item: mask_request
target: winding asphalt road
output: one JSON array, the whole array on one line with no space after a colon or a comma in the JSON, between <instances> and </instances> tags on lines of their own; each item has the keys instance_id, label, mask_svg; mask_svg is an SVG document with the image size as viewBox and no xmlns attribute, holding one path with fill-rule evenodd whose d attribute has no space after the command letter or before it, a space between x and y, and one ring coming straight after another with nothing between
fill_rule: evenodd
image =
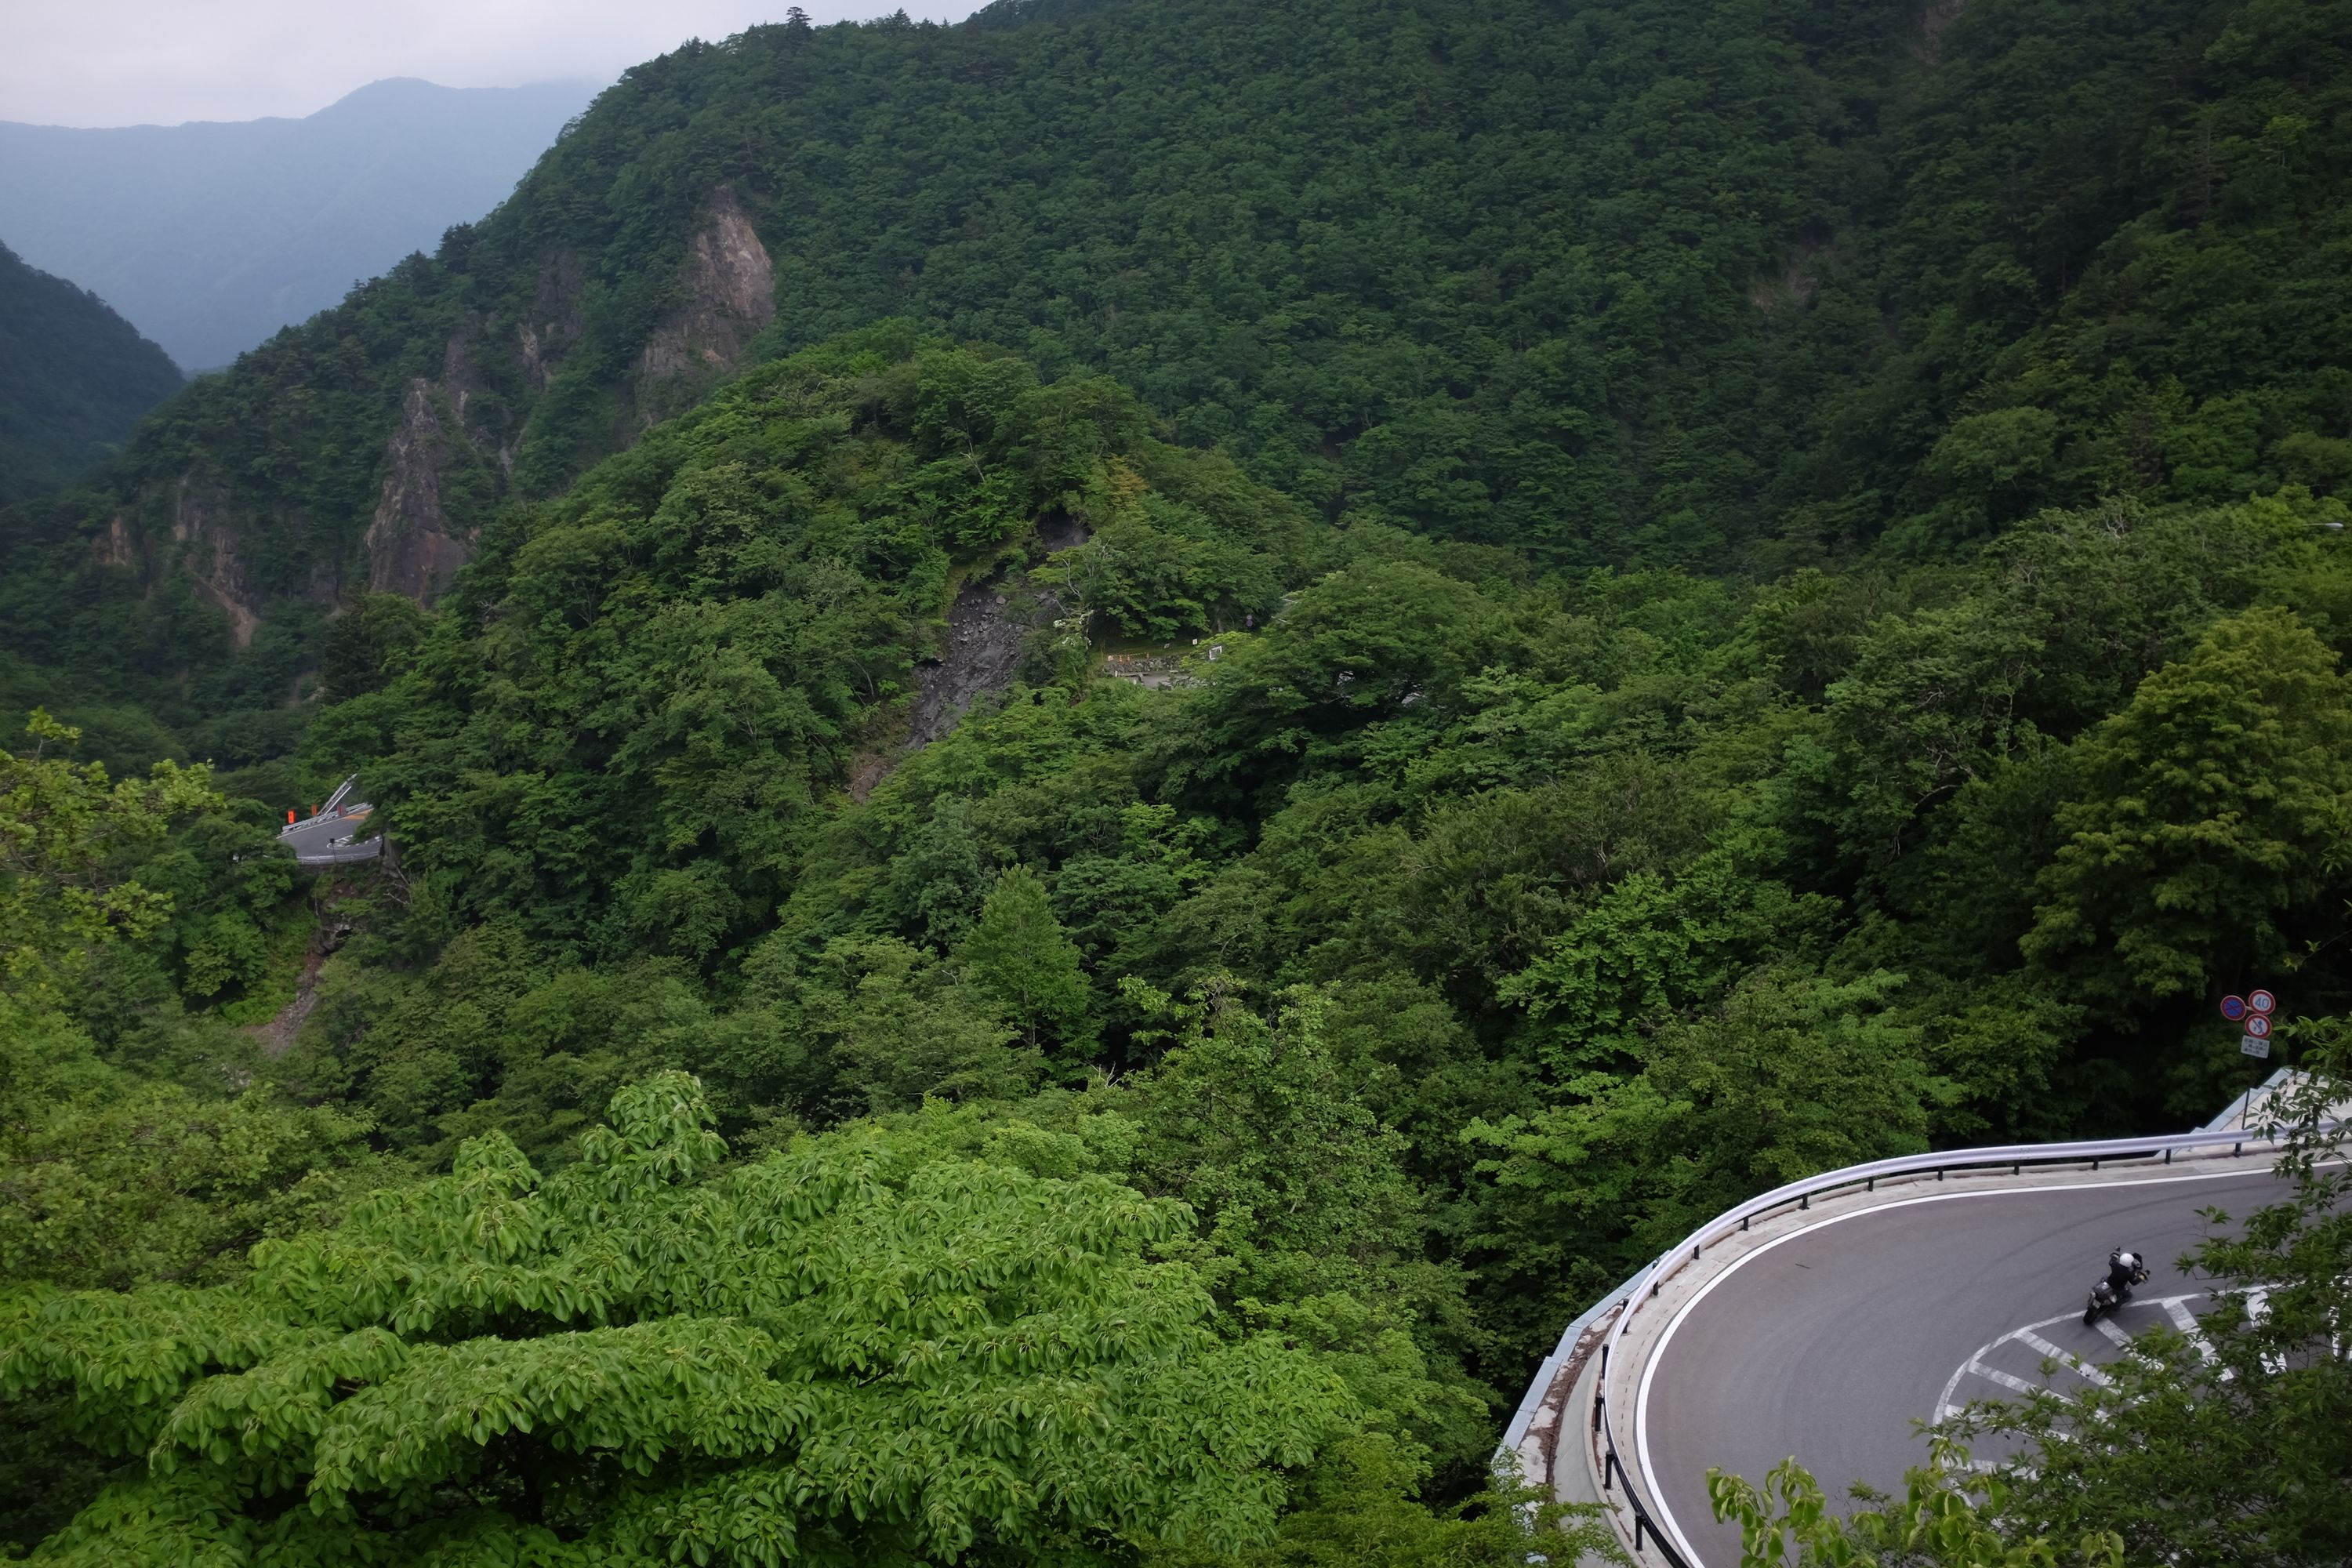
<instances>
[{"instance_id":1,"label":"winding asphalt road","mask_svg":"<svg viewBox=\"0 0 2352 1568\"><path fill-rule=\"evenodd\" d=\"M2084 1300L2113 1246L2133 1246L2149 1259L2153 1277L2117 1318L2125 1331L2199 1308L2203 1280L2183 1277L2174 1261L2208 1234L2198 1209L2215 1205L2239 1217L2285 1190L2266 1169L1970 1192L1894 1201L1809 1225L1734 1263L1673 1319L1643 1373L1633 1426L1643 1474L1702 1568L1729 1568L1739 1561L1737 1530L1713 1522L1705 1490L1706 1470L1717 1466L1759 1482L1776 1463L1795 1454L1836 1500L1854 1479L1899 1493L1905 1469L1927 1457L1910 1423L1933 1417L1957 1372L1953 1403L2011 1394L2017 1386L2044 1382L2038 1368L2054 1351L2094 1363L2118 1353L2113 1337L2079 1322ZM2063 1391L2076 1373L2062 1369L2049 1383Z\"/></svg>"}]
</instances>

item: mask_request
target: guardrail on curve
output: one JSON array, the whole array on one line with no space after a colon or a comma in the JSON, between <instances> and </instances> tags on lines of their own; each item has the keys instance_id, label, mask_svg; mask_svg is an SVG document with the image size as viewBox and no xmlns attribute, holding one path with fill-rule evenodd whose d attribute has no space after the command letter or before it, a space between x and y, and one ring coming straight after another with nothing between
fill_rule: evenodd
<instances>
[{"instance_id":1,"label":"guardrail on curve","mask_svg":"<svg viewBox=\"0 0 2352 1568\"><path fill-rule=\"evenodd\" d=\"M1834 1170L1783 1185L1716 1216L1606 1297L1571 1326L1506 1429L1503 1450L1516 1453L1558 1366L1581 1331L1613 1302L1623 1301L1613 1326L1599 1348L1601 1387L1596 1391L1591 1420L1603 1456L1602 1489L1611 1492L1621 1480L1634 1521L1633 1541L1636 1552L1654 1541L1671 1568L1696 1568L1649 1511L1614 1439L1612 1416L1607 1406L1606 1378L1610 1361L1629 1323L1676 1271L1701 1259L1706 1247L1791 1205L1806 1210L1814 1197L1858 1184L1874 1192L1879 1181L1931 1174L1940 1183L1948 1173L2009 1164L2017 1174L2025 1167L2089 1163L2094 1170L2112 1161L2161 1158L2168 1165L2177 1152L2230 1146L2236 1156L2250 1143L2266 1145L2275 1141L2243 1128L2126 1139L1984 1147L1903 1156Z\"/></svg>"}]
</instances>

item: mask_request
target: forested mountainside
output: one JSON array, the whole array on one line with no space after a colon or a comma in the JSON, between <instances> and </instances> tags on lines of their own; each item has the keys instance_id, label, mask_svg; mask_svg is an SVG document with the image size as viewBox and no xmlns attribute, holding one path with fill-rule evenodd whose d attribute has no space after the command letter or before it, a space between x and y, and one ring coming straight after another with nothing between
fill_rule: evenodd
<instances>
[{"instance_id":1,"label":"forested mountainside","mask_svg":"<svg viewBox=\"0 0 2352 1568\"><path fill-rule=\"evenodd\" d=\"M2202 1118L2242 1070L2211 994L2267 981L2300 1016L2340 1012L2352 793L2352 575L2342 503L2294 492L2222 505L2110 500L2038 515L1969 560L1739 583L1670 570L1547 574L1519 553L1318 514L1219 457L1162 443L1134 394L889 327L759 366L549 500L503 510L436 612L380 594L340 616L299 763L110 780L46 714L10 759L0 1013L0 1259L36 1287L0 1298L0 1393L16 1426L5 1528L60 1561L179 1561L204 1549L289 1561L646 1563L705 1544L713 1562L921 1562L1521 1563L1531 1544L1479 1474L1503 1407L1562 1321L1701 1216L1799 1173L1942 1143L2123 1131ZM303 882L271 837L276 806L362 775L397 859ZM993 626L1012 658L926 745L909 730Z\"/></svg>"},{"instance_id":2,"label":"forested mountainside","mask_svg":"<svg viewBox=\"0 0 2352 1568\"><path fill-rule=\"evenodd\" d=\"M95 295L69 281L30 267L5 246L0 246L0 506L61 486L126 440L141 416L182 385L183 377L168 357Z\"/></svg>"},{"instance_id":3,"label":"forested mountainside","mask_svg":"<svg viewBox=\"0 0 2352 1568\"><path fill-rule=\"evenodd\" d=\"M1542 563L1769 569L1843 558L1876 540L1924 556L1970 546L2043 504L2228 499L2292 482L2326 494L2352 474L2352 394L2344 379L2344 16L2338 5L1738 4L1328 0L1277 14L1234 0L1108 0L959 26L771 26L646 64L604 95L500 209L190 392L80 498L6 520L10 584L45 584L0 605L8 651L51 666L131 671L162 658L190 669L203 700L147 693L175 724L274 704L314 648L320 611L363 586L429 596L507 499L547 495L736 365L887 316L1017 350L1050 375L1097 370L1132 386L1178 442L1217 447L1323 513L1522 550Z\"/></svg>"},{"instance_id":4,"label":"forested mountainside","mask_svg":"<svg viewBox=\"0 0 2352 1568\"><path fill-rule=\"evenodd\" d=\"M0 701L14 709L0 781L0 1532L53 1562L1508 1566L1613 1552L1590 1516L1535 1510L1486 1469L1503 1412L1563 1322L1701 1217L1803 1173L1942 1144L2137 1131L2202 1120L2244 1079L2217 995L2263 984L2282 997L2282 1058L2343 1062L2352 860L2352 562L2345 552L2344 7L1309 6L1108 3L997 7L964 26L772 27L644 66L604 96L496 214L176 399L83 489L0 513ZM2059 1489L2067 1531L2127 1520L2153 1561L2331 1562L2333 1496L2239 1510L2223 1556L2176 1551L2145 1490ZM298 872L272 828L355 772L393 847L380 864ZM2346 1385L2241 1360L2251 1447L2352 1430ZM2341 1225L2296 1255L2340 1319Z\"/></svg>"},{"instance_id":5,"label":"forested mountainside","mask_svg":"<svg viewBox=\"0 0 2352 1568\"><path fill-rule=\"evenodd\" d=\"M33 263L76 279L103 295L193 374L222 368L281 329L338 304L357 280L382 274L411 251L432 246L450 224L475 219L502 202L557 133L594 95L589 83L549 83L520 88L457 89L399 78L371 83L306 118L93 128L0 122L0 228Z\"/></svg>"}]
</instances>

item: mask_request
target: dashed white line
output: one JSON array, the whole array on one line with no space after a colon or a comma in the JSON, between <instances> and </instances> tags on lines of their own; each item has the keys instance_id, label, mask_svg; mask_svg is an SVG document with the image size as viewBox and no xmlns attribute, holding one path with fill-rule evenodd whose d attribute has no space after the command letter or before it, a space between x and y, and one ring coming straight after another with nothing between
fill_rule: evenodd
<instances>
[{"instance_id":1,"label":"dashed white line","mask_svg":"<svg viewBox=\"0 0 2352 1568\"><path fill-rule=\"evenodd\" d=\"M2110 1386L2111 1380L2095 1366L2030 1330L2017 1331L2019 1340L2048 1359L2102 1386Z\"/></svg>"},{"instance_id":2,"label":"dashed white line","mask_svg":"<svg viewBox=\"0 0 2352 1568\"><path fill-rule=\"evenodd\" d=\"M2079 1313L2060 1314L2011 1331L1979 1347L1950 1376L1935 1405L1939 1422L1960 1413L1959 1387L1964 1379L1974 1373L2021 1394L2036 1392L2035 1385L1986 1363L1985 1359L2005 1344L2017 1342L2101 1386L2112 1385L2105 1374L2042 1335L2038 1331L2076 1320ZM2104 1316L2095 1324L2114 1343L2128 1349L2131 1342L2127 1333ZM2164 1308L2170 1313L2188 1316L2185 1301L2198 1299L2201 1293L2192 1293L2152 1302Z\"/></svg>"},{"instance_id":3,"label":"dashed white line","mask_svg":"<svg viewBox=\"0 0 2352 1568\"><path fill-rule=\"evenodd\" d=\"M2023 1379L2001 1370L1988 1366L1972 1358L1967 1364L1965 1370L2022 1394L2032 1395L2037 1388Z\"/></svg>"}]
</instances>

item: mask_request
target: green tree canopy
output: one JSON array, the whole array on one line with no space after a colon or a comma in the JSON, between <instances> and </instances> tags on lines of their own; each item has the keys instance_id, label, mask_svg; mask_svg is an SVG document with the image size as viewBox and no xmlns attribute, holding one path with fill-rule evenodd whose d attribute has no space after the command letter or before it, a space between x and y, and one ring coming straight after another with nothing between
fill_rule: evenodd
<instances>
[{"instance_id":1,"label":"green tree canopy","mask_svg":"<svg viewBox=\"0 0 2352 1568\"><path fill-rule=\"evenodd\" d=\"M2262 608L2218 623L2186 658L2148 676L2127 706L2077 745L2081 796L2058 812L2065 840L2036 885L2041 902L2023 950L2043 965L2075 958L2104 1000L2117 1005L2202 990L2211 980L2290 962L2296 925L2328 887L2352 826L2346 793L2352 785L2352 696L2331 652L2305 623L2282 609Z\"/></svg>"},{"instance_id":2,"label":"green tree canopy","mask_svg":"<svg viewBox=\"0 0 2352 1568\"><path fill-rule=\"evenodd\" d=\"M102 764L74 763L68 755L80 733L36 709L26 729L34 745L23 754L0 751L0 997L10 994L35 1001L54 997L86 970L93 947L152 935L172 910L169 898L111 874L116 854L128 846L161 839L174 816L221 804L206 771L159 761L148 780L110 781Z\"/></svg>"},{"instance_id":3,"label":"green tree canopy","mask_svg":"<svg viewBox=\"0 0 2352 1568\"><path fill-rule=\"evenodd\" d=\"M1045 1180L1002 1164L939 1156L870 1126L802 1142L756 1163L728 1166L697 1083L668 1073L620 1093L575 1166L544 1180L498 1134L469 1142L449 1175L361 1203L341 1226L260 1247L245 1281L207 1290L152 1287L124 1297L19 1291L0 1312L0 1393L68 1391L79 1440L123 1465L119 1478L43 1551L57 1563L709 1563L1112 1561L1121 1545L1162 1537L1232 1552L1268 1538L1286 1490L1280 1469L1302 1465L1349 1422L1349 1400L1308 1356L1265 1337L1218 1337L1210 1300L1186 1267L1147 1258L1188 1222L1185 1209L1095 1177Z\"/></svg>"},{"instance_id":4,"label":"green tree canopy","mask_svg":"<svg viewBox=\"0 0 2352 1568\"><path fill-rule=\"evenodd\" d=\"M1031 1047L1045 1044L1081 1047L1087 1043L1089 988L1081 966L1082 956L1056 918L1044 882L1024 865L1004 870L982 902L978 920L955 953L980 991L998 1002Z\"/></svg>"}]
</instances>

